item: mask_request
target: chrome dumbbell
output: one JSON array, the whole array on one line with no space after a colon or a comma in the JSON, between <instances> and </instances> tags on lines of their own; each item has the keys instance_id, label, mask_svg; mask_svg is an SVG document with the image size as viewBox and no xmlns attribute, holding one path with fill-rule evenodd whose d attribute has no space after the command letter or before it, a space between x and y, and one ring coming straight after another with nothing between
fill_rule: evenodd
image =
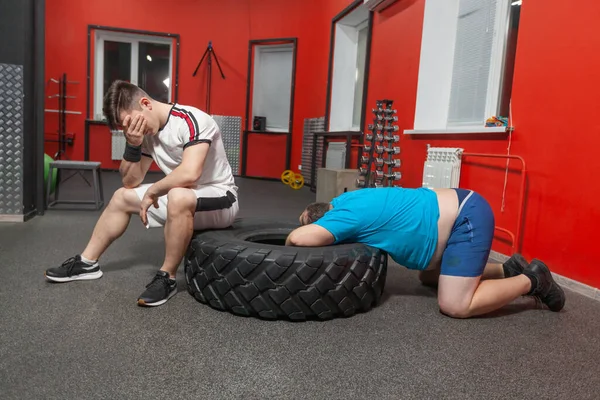
<instances>
[{"instance_id":1,"label":"chrome dumbbell","mask_svg":"<svg viewBox=\"0 0 600 400\"><path fill-rule=\"evenodd\" d=\"M388 153L395 154L400 154L400 147L394 147L392 148L387 148L384 150Z\"/></svg>"},{"instance_id":2,"label":"chrome dumbbell","mask_svg":"<svg viewBox=\"0 0 600 400\"><path fill-rule=\"evenodd\" d=\"M379 145L375 146L375 152L378 154L383 154L386 150L383 146Z\"/></svg>"},{"instance_id":3,"label":"chrome dumbbell","mask_svg":"<svg viewBox=\"0 0 600 400\"><path fill-rule=\"evenodd\" d=\"M391 159L393 160L389 160L385 161L385 164L389 166L391 167L389 168L399 168L401 165L401 160L399 159Z\"/></svg>"},{"instance_id":4,"label":"chrome dumbbell","mask_svg":"<svg viewBox=\"0 0 600 400\"><path fill-rule=\"evenodd\" d=\"M359 175L362 176L366 176L368 172L368 169L364 167L360 167L359 170Z\"/></svg>"},{"instance_id":5,"label":"chrome dumbbell","mask_svg":"<svg viewBox=\"0 0 600 400\"><path fill-rule=\"evenodd\" d=\"M359 178L359 179L356 180L356 187L360 188L364 188L365 186L365 181Z\"/></svg>"},{"instance_id":6,"label":"chrome dumbbell","mask_svg":"<svg viewBox=\"0 0 600 400\"><path fill-rule=\"evenodd\" d=\"M361 164L368 164L369 162L369 158L370 157L362 155L364 156L361 157Z\"/></svg>"},{"instance_id":7,"label":"chrome dumbbell","mask_svg":"<svg viewBox=\"0 0 600 400\"><path fill-rule=\"evenodd\" d=\"M369 145L364 145L363 147L363 151L368 152L372 151L371 150L371 146Z\"/></svg>"},{"instance_id":8,"label":"chrome dumbbell","mask_svg":"<svg viewBox=\"0 0 600 400\"><path fill-rule=\"evenodd\" d=\"M385 126L384 130L388 132L395 132L399 131L399 127L396 125L389 125Z\"/></svg>"},{"instance_id":9,"label":"chrome dumbbell","mask_svg":"<svg viewBox=\"0 0 600 400\"><path fill-rule=\"evenodd\" d=\"M385 177L392 180L400 180L402 176L401 174L402 173L397 171L390 174L385 174Z\"/></svg>"},{"instance_id":10,"label":"chrome dumbbell","mask_svg":"<svg viewBox=\"0 0 600 400\"><path fill-rule=\"evenodd\" d=\"M384 175L383 171L381 170L375 170L374 173L375 178L378 180L379 180L383 179Z\"/></svg>"},{"instance_id":11,"label":"chrome dumbbell","mask_svg":"<svg viewBox=\"0 0 600 400\"><path fill-rule=\"evenodd\" d=\"M387 121L393 121L397 122L398 121L398 117L396 116L386 116L384 119Z\"/></svg>"},{"instance_id":12,"label":"chrome dumbbell","mask_svg":"<svg viewBox=\"0 0 600 400\"><path fill-rule=\"evenodd\" d=\"M373 161L374 165L379 168L383 167L384 163L384 162L383 158L375 158Z\"/></svg>"},{"instance_id":13,"label":"chrome dumbbell","mask_svg":"<svg viewBox=\"0 0 600 400\"><path fill-rule=\"evenodd\" d=\"M399 142L400 138L399 135L387 135L383 138L387 141L395 142Z\"/></svg>"},{"instance_id":14,"label":"chrome dumbbell","mask_svg":"<svg viewBox=\"0 0 600 400\"><path fill-rule=\"evenodd\" d=\"M396 111L398 110L394 109L387 108L383 111L387 114L394 114L398 112Z\"/></svg>"},{"instance_id":15,"label":"chrome dumbbell","mask_svg":"<svg viewBox=\"0 0 600 400\"><path fill-rule=\"evenodd\" d=\"M377 141L380 142L384 140L384 136L381 134L374 135L372 134L366 134L365 137L368 141L373 141L374 137L376 142Z\"/></svg>"}]
</instances>

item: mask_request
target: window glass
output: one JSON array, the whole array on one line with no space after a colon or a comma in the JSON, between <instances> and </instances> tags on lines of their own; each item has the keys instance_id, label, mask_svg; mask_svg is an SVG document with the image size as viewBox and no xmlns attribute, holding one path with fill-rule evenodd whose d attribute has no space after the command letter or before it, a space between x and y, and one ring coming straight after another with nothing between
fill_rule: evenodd
<instances>
[{"instance_id":1,"label":"window glass","mask_svg":"<svg viewBox=\"0 0 600 400\"><path fill-rule=\"evenodd\" d=\"M138 86L145 90L151 97L159 101L167 103L169 100L170 81L169 77L170 57L170 46L166 44L162 44L139 42L138 59Z\"/></svg>"}]
</instances>

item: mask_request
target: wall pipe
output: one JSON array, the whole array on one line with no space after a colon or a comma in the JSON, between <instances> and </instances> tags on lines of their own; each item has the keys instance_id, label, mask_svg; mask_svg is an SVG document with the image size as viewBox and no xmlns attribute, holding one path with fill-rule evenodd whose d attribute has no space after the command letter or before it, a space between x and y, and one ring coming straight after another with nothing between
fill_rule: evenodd
<instances>
[{"instance_id":1,"label":"wall pipe","mask_svg":"<svg viewBox=\"0 0 600 400\"><path fill-rule=\"evenodd\" d=\"M527 173L525 160L521 156L511 155L492 154L482 153L471 153L465 152L461 155L464 157L475 157L492 158L515 159L519 160L522 164L521 173L521 179L519 201L518 218L516 231L515 235L508 229L496 226L495 229L509 235L512 242L512 253L519 252L521 247L521 230L524 204L524 200L526 177L526 173Z\"/></svg>"}]
</instances>

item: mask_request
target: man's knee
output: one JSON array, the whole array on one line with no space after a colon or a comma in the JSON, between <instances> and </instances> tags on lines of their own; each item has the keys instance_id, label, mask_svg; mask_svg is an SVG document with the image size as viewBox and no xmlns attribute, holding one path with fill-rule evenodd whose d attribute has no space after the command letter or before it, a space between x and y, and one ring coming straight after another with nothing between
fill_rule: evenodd
<instances>
[{"instance_id":1,"label":"man's knee","mask_svg":"<svg viewBox=\"0 0 600 400\"><path fill-rule=\"evenodd\" d=\"M461 304L443 300L444 299L439 299L438 301L440 312L450 317L460 319L464 318L468 318L471 316L470 313L469 305Z\"/></svg>"},{"instance_id":2,"label":"man's knee","mask_svg":"<svg viewBox=\"0 0 600 400\"><path fill-rule=\"evenodd\" d=\"M171 214L185 212L189 212L193 213L196 207L197 201L195 194L192 190L184 188L174 188L169 191L167 195L168 203L168 214Z\"/></svg>"},{"instance_id":3,"label":"man's knee","mask_svg":"<svg viewBox=\"0 0 600 400\"><path fill-rule=\"evenodd\" d=\"M134 212L139 208L139 199L136 192L132 189L122 187L115 191L112 197L109 205L123 211Z\"/></svg>"}]
</instances>

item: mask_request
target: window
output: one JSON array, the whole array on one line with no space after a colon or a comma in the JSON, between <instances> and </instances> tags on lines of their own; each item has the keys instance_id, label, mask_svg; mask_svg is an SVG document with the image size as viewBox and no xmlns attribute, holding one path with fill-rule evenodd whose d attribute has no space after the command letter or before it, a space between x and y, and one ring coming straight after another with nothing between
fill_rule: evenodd
<instances>
[{"instance_id":1,"label":"window","mask_svg":"<svg viewBox=\"0 0 600 400\"><path fill-rule=\"evenodd\" d=\"M405 131L405 133L461 133L495 131L499 129L484 128L486 119L493 116L508 117L508 99L510 99L516 37L520 4L511 0L426 0L421 52L414 130Z\"/></svg>"},{"instance_id":2,"label":"window","mask_svg":"<svg viewBox=\"0 0 600 400\"><path fill-rule=\"evenodd\" d=\"M159 101L166 102L172 101L173 39L165 37L108 31L96 30L95 39L94 114L95 119L99 120L103 119L102 110L102 101L104 94L112 82L117 79L126 80L141 87L152 97Z\"/></svg>"},{"instance_id":3,"label":"window","mask_svg":"<svg viewBox=\"0 0 600 400\"><path fill-rule=\"evenodd\" d=\"M363 100L366 65L368 61L367 46L369 31L369 11L365 4L361 4L337 21L334 26L333 61L329 114L329 131L359 131L363 114Z\"/></svg>"},{"instance_id":4,"label":"window","mask_svg":"<svg viewBox=\"0 0 600 400\"><path fill-rule=\"evenodd\" d=\"M367 45L368 27L366 21L358 32L357 54L356 69L356 78L355 82L353 115L352 127L359 130L362 114L362 103L364 88L364 77L366 58Z\"/></svg>"},{"instance_id":5,"label":"window","mask_svg":"<svg viewBox=\"0 0 600 400\"><path fill-rule=\"evenodd\" d=\"M290 128L290 115L294 44L285 44L281 45L255 45L252 108L252 116L266 117L266 131L281 132L288 132Z\"/></svg>"}]
</instances>

